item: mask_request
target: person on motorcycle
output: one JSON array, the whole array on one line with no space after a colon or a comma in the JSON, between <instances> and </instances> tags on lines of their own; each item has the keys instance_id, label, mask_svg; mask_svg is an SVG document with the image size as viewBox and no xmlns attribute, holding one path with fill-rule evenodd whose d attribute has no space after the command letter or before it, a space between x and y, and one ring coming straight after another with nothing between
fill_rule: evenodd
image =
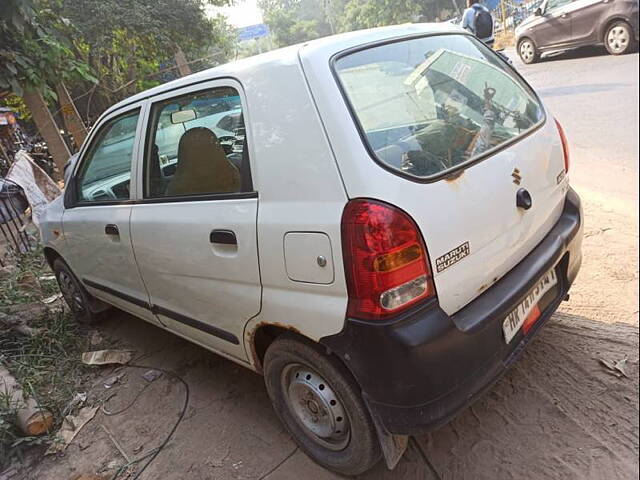
<instances>
[{"instance_id":1,"label":"person on motorcycle","mask_svg":"<svg viewBox=\"0 0 640 480\"><path fill-rule=\"evenodd\" d=\"M488 8L480 3L480 0L467 0L467 8L464 12L462 18L461 26L472 33L490 47L493 47L494 40L493 31L494 23L492 15Z\"/></svg>"}]
</instances>

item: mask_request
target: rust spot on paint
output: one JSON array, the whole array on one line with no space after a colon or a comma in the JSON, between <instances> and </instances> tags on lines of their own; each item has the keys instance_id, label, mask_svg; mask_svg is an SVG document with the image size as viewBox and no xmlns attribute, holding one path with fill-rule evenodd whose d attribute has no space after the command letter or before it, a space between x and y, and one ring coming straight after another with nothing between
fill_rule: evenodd
<instances>
[{"instance_id":1,"label":"rust spot on paint","mask_svg":"<svg viewBox=\"0 0 640 480\"><path fill-rule=\"evenodd\" d=\"M513 179L513 183L517 185L520 185L522 178L522 176L520 171L518 168L514 168L514 169L511 175Z\"/></svg>"},{"instance_id":2,"label":"rust spot on paint","mask_svg":"<svg viewBox=\"0 0 640 480\"><path fill-rule=\"evenodd\" d=\"M52 229L52 233L56 238L60 236L60 230L54 229Z\"/></svg>"},{"instance_id":3,"label":"rust spot on paint","mask_svg":"<svg viewBox=\"0 0 640 480\"><path fill-rule=\"evenodd\" d=\"M459 170L461 171L454 172L451 174L445 177L445 181L449 183L453 183L459 179L465 172L465 170Z\"/></svg>"},{"instance_id":4,"label":"rust spot on paint","mask_svg":"<svg viewBox=\"0 0 640 480\"><path fill-rule=\"evenodd\" d=\"M498 277L494 277L489 283L482 284L477 291L478 293L482 293L483 291L487 289L492 285L496 283L499 279Z\"/></svg>"},{"instance_id":5,"label":"rust spot on paint","mask_svg":"<svg viewBox=\"0 0 640 480\"><path fill-rule=\"evenodd\" d=\"M282 331L289 331L301 334L297 328L290 325L277 322L259 322L253 329L253 330L247 333L247 341L250 347L251 353L256 371L261 374L263 373L262 362L260 358L264 351L260 353L259 349L265 348L261 343L266 340L266 341L273 340L271 333L266 334L264 339L260 338L256 339L256 335L261 329L270 327Z\"/></svg>"},{"instance_id":6,"label":"rust spot on paint","mask_svg":"<svg viewBox=\"0 0 640 480\"><path fill-rule=\"evenodd\" d=\"M257 326L265 325L263 326L272 326L291 331L300 334L301 332L297 328L290 325L277 322L270 323L262 322Z\"/></svg>"}]
</instances>

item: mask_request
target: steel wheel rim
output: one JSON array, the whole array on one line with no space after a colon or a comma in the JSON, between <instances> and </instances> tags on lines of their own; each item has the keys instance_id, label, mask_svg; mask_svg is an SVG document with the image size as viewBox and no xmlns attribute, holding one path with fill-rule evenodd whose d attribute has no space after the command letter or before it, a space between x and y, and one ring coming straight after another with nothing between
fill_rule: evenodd
<instances>
[{"instance_id":1,"label":"steel wheel rim","mask_svg":"<svg viewBox=\"0 0 640 480\"><path fill-rule=\"evenodd\" d=\"M524 41L520 46L520 53L522 57L525 61L529 61L533 56L534 55L533 46L530 41Z\"/></svg>"},{"instance_id":2,"label":"steel wheel rim","mask_svg":"<svg viewBox=\"0 0 640 480\"><path fill-rule=\"evenodd\" d=\"M83 298L73 279L65 272L63 271L58 274L58 281L61 291L66 302L73 312L81 313L85 311Z\"/></svg>"},{"instance_id":3,"label":"steel wheel rim","mask_svg":"<svg viewBox=\"0 0 640 480\"><path fill-rule=\"evenodd\" d=\"M607 39L608 43L610 47L613 51L618 52L624 51L629 43L629 33L626 28L620 26L616 26L611 29L608 34Z\"/></svg>"},{"instance_id":4,"label":"steel wheel rim","mask_svg":"<svg viewBox=\"0 0 640 480\"><path fill-rule=\"evenodd\" d=\"M333 451L343 450L348 445L350 438L350 422L342 403L327 381L310 368L299 364L290 364L283 369L281 377L281 386L289 408L297 422L314 442Z\"/></svg>"}]
</instances>

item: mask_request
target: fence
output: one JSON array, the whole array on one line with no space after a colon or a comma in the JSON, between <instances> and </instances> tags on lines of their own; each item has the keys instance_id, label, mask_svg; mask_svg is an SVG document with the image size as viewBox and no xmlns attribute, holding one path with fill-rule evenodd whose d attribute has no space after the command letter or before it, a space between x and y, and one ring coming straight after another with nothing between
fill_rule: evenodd
<instances>
[{"instance_id":1,"label":"fence","mask_svg":"<svg viewBox=\"0 0 640 480\"><path fill-rule=\"evenodd\" d=\"M528 0L519 2L506 0L503 0L504 4L504 10L501 9L501 4L499 3L494 11L497 18L500 20L498 26L498 31L514 29L516 27L525 19L534 13L535 10L541 5L543 0ZM506 15L506 19L502 18L503 11Z\"/></svg>"},{"instance_id":2,"label":"fence","mask_svg":"<svg viewBox=\"0 0 640 480\"><path fill-rule=\"evenodd\" d=\"M23 220L23 216L26 210L29 206L19 186L10 180L0 179L0 266L5 267L4 261L7 255L19 256L31 250L31 242L27 230L27 224Z\"/></svg>"}]
</instances>

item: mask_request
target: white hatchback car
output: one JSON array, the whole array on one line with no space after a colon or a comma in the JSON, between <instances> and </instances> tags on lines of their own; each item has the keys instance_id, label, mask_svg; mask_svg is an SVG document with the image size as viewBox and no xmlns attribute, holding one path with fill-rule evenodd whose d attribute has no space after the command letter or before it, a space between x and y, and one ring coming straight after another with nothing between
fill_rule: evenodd
<instances>
[{"instance_id":1,"label":"white hatchback car","mask_svg":"<svg viewBox=\"0 0 640 480\"><path fill-rule=\"evenodd\" d=\"M503 373L566 296L581 264L582 215L578 195L568 186L568 147L561 129L520 75L486 46L455 26L415 24L348 33L286 48L191 75L141 93L110 108L96 123L71 171L64 196L49 207L42 227L46 256L74 313L80 321L91 322L110 304L175 333L263 375L275 411L301 448L319 464L343 474L362 473L383 457L391 469L399 459L410 435L437 427L473 401Z\"/></svg>"}]
</instances>

